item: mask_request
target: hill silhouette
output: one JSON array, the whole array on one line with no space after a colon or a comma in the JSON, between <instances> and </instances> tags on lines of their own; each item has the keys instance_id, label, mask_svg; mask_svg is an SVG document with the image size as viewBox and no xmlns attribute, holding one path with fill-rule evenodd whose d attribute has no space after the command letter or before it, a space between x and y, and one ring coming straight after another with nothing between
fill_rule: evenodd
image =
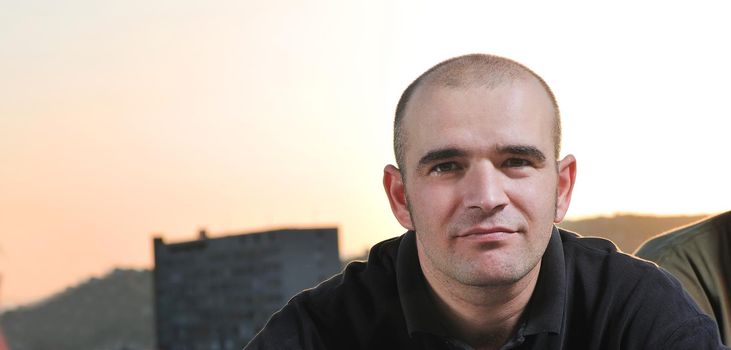
<instances>
[{"instance_id":1,"label":"hill silhouette","mask_svg":"<svg viewBox=\"0 0 731 350\"><path fill-rule=\"evenodd\" d=\"M0 316L0 321L11 349L17 350L154 350L154 333L152 281L151 270L136 270L116 269L103 277L90 279L41 302L8 311ZM580 233L585 236L597 236L607 238L615 242L621 250L631 253L646 239L676 227L682 226L701 219L706 216L676 216L660 217L632 215L628 214L562 222L559 226Z\"/></svg>"},{"instance_id":2,"label":"hill silhouette","mask_svg":"<svg viewBox=\"0 0 731 350\"><path fill-rule=\"evenodd\" d=\"M152 307L152 276L150 270L138 270L116 269L101 278L92 278L39 303L5 312L0 319L8 344L12 350L152 350L154 346L154 329Z\"/></svg>"}]
</instances>

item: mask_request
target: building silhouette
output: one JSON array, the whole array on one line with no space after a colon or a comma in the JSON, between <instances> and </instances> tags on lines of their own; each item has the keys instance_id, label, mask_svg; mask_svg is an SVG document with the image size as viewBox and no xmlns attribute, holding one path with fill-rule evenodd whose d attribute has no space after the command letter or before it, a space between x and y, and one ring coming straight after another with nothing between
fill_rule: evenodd
<instances>
[{"instance_id":1,"label":"building silhouette","mask_svg":"<svg viewBox=\"0 0 731 350\"><path fill-rule=\"evenodd\" d=\"M0 350L10 350L10 348L7 344L2 328L1 326L0 329ZM0 275L0 283L2 280L2 275ZM0 309L1 311L2 309L0 307ZM1 286L1 282L0 284Z\"/></svg>"},{"instance_id":2,"label":"building silhouette","mask_svg":"<svg viewBox=\"0 0 731 350\"><path fill-rule=\"evenodd\" d=\"M213 238L208 238L205 231L201 231L198 240L167 244L160 238L154 238L154 290L157 346L159 350L216 350L241 349L265 324L269 317L299 291L312 287L340 271L337 231L336 227L317 229L288 229Z\"/></svg>"}]
</instances>

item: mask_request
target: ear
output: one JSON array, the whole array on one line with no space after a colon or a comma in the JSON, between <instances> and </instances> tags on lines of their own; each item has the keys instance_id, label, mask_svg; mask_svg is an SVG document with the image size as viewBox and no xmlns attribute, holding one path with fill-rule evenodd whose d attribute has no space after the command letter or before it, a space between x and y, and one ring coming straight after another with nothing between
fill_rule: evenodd
<instances>
[{"instance_id":1,"label":"ear","mask_svg":"<svg viewBox=\"0 0 731 350\"><path fill-rule=\"evenodd\" d=\"M573 155L568 155L562 160L558 162L558 183L557 188L556 211L554 219L555 224L562 221L569 207L576 176L576 168L577 162Z\"/></svg>"},{"instance_id":2,"label":"ear","mask_svg":"<svg viewBox=\"0 0 731 350\"><path fill-rule=\"evenodd\" d=\"M403 179L399 169L392 165L388 165L384 168L383 183L393 214L403 227L409 230L414 230L414 228L408 207Z\"/></svg>"}]
</instances>

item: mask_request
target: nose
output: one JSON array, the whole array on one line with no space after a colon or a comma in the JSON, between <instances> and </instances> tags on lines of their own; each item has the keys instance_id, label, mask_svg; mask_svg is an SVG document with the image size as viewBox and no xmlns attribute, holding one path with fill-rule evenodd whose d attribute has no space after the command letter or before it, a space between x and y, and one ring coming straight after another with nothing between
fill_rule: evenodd
<instances>
[{"instance_id":1,"label":"nose","mask_svg":"<svg viewBox=\"0 0 731 350\"><path fill-rule=\"evenodd\" d=\"M463 180L463 194L463 199L465 207L469 209L478 209L487 214L491 214L501 209L507 205L509 201L508 195L505 190L504 175L490 162L482 162L471 166Z\"/></svg>"}]
</instances>

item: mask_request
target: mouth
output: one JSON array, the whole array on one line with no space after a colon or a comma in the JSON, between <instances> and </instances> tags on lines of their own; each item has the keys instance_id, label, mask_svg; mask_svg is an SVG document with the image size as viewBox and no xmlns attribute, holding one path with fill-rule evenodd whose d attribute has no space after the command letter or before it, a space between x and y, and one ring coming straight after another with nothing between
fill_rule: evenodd
<instances>
[{"instance_id":1,"label":"mouth","mask_svg":"<svg viewBox=\"0 0 731 350\"><path fill-rule=\"evenodd\" d=\"M457 238L477 241L482 242L495 242L504 240L512 237L517 231L508 227L496 226L484 227L480 226L471 228L457 235Z\"/></svg>"}]
</instances>

